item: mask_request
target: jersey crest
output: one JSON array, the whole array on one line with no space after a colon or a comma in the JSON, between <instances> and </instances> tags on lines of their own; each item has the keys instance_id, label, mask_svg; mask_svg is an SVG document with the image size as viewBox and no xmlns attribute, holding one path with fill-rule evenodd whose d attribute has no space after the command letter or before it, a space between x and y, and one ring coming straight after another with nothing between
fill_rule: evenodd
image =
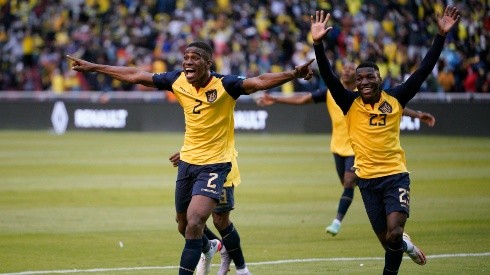
<instances>
[{"instance_id":1,"label":"jersey crest","mask_svg":"<svg viewBox=\"0 0 490 275\"><path fill-rule=\"evenodd\" d=\"M205 92L206 96L208 102L210 103L214 102L217 98L217 90L215 89L213 89Z\"/></svg>"},{"instance_id":2,"label":"jersey crest","mask_svg":"<svg viewBox=\"0 0 490 275\"><path fill-rule=\"evenodd\" d=\"M383 113L392 113L393 111L393 107L386 101L385 101L379 106L378 110L382 112Z\"/></svg>"}]
</instances>

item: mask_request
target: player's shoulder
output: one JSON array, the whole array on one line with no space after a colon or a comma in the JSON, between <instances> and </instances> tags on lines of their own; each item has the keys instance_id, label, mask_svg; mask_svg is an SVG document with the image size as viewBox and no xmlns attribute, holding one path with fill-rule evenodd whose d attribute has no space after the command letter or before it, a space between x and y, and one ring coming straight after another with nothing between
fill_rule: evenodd
<instances>
[{"instance_id":1,"label":"player's shoulder","mask_svg":"<svg viewBox=\"0 0 490 275\"><path fill-rule=\"evenodd\" d=\"M182 75L183 75L183 70L177 70L168 72L154 73L153 76L153 80L156 81L174 82Z\"/></svg>"},{"instance_id":2,"label":"player's shoulder","mask_svg":"<svg viewBox=\"0 0 490 275\"><path fill-rule=\"evenodd\" d=\"M221 84L224 88L233 98L237 99L240 95L245 94L245 92L243 88L243 82L246 78L246 77L235 75L225 75L214 72L212 72L211 75L219 80Z\"/></svg>"},{"instance_id":3,"label":"player's shoulder","mask_svg":"<svg viewBox=\"0 0 490 275\"><path fill-rule=\"evenodd\" d=\"M228 75L218 73L213 71L210 74L216 78L220 79L223 81L242 81L247 78L246 77L237 75L227 74Z\"/></svg>"}]
</instances>

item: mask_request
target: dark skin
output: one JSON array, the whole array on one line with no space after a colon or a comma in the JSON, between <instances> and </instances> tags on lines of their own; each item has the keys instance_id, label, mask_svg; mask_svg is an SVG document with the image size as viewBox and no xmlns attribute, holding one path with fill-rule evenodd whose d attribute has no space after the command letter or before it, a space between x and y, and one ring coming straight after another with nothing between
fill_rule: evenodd
<instances>
[{"instance_id":1,"label":"dark skin","mask_svg":"<svg viewBox=\"0 0 490 275\"><path fill-rule=\"evenodd\" d=\"M228 211L224 211L226 212L213 212L212 215L213 223L216 229L220 231L226 229L231 223L231 221L229 217L230 216L230 212ZM172 163L173 167L178 167L178 164L180 160L180 152L175 153L169 157L169 161Z\"/></svg>"},{"instance_id":2,"label":"dark skin","mask_svg":"<svg viewBox=\"0 0 490 275\"><path fill-rule=\"evenodd\" d=\"M212 213L218 203L214 199L200 195L195 195L192 198L186 212L181 213L177 213L178 231L188 239L201 239L206 221ZM71 66L73 70L81 72L95 72L107 75L117 80L133 84L139 84L150 87L156 87L153 81L153 73L148 72L135 67L115 66L94 63L70 56L66 56L71 62ZM201 48L192 46L186 48L183 56L182 67L188 82L194 86L198 92L202 88L206 86L211 77L211 73L212 59L211 55ZM308 80L312 78L313 72L310 66L314 59L310 59L307 63L296 67L292 70L276 73L265 73L255 77L244 79L242 83L242 87L246 94L251 94L261 90L266 90L283 84L297 78L301 78Z\"/></svg>"},{"instance_id":3,"label":"dark skin","mask_svg":"<svg viewBox=\"0 0 490 275\"><path fill-rule=\"evenodd\" d=\"M381 85L382 81L378 71L374 68L365 67L367 68L360 68L356 70L356 84L358 92L359 92L364 103L373 105L380 100L381 94ZM401 240L408 214L400 212L393 212L387 215L387 229L376 234L383 247L386 249L388 243L395 243ZM311 24L311 31L314 44L322 43L323 39L332 28L326 26L330 18L330 14L323 11L316 11L315 16L311 16L310 20ZM445 36L460 18L459 12L456 7L447 6L442 16L437 19L438 29L439 35Z\"/></svg>"},{"instance_id":4,"label":"dark skin","mask_svg":"<svg viewBox=\"0 0 490 275\"><path fill-rule=\"evenodd\" d=\"M356 69L356 84L359 92L364 103L373 105L379 101L381 94L381 90L380 88L382 83L382 79L374 68L368 67L363 68Z\"/></svg>"}]
</instances>

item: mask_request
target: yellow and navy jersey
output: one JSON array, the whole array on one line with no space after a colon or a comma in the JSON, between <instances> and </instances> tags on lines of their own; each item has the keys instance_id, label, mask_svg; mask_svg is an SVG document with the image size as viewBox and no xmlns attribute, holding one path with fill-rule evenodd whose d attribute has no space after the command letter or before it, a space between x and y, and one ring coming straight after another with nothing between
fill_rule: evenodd
<instances>
[{"instance_id":1,"label":"yellow and navy jersey","mask_svg":"<svg viewBox=\"0 0 490 275\"><path fill-rule=\"evenodd\" d=\"M185 132L184 143L180 153L180 158L184 161L192 164L199 165L228 162L231 162L233 156L234 140L234 111L236 100L240 95L245 94L242 85L244 78L239 76L229 75L224 76L213 72L206 86L198 89L188 82L183 71L173 71L164 73L157 73L153 75L153 81L158 89L172 91L183 109L185 118Z\"/></svg>"},{"instance_id":2,"label":"yellow and navy jersey","mask_svg":"<svg viewBox=\"0 0 490 275\"><path fill-rule=\"evenodd\" d=\"M238 164L237 160L238 152L234 149L236 148L232 148L232 161L231 159L232 166L231 170L228 175L225 182L224 187L238 186L241 182L241 178L240 173L238 168Z\"/></svg>"},{"instance_id":3,"label":"yellow and navy jersey","mask_svg":"<svg viewBox=\"0 0 490 275\"><path fill-rule=\"evenodd\" d=\"M350 156L354 156L354 152L351 146L347 130L347 125L346 120L342 111L338 105L335 102L331 94L328 90L324 90L320 91L319 90L312 93L312 98L315 103L326 102L327 109L330 116L332 125L332 129L330 147L331 152L345 157Z\"/></svg>"},{"instance_id":4,"label":"yellow and navy jersey","mask_svg":"<svg viewBox=\"0 0 490 275\"><path fill-rule=\"evenodd\" d=\"M445 37L437 34L429 50L422 61L420 67L403 83L392 88L381 91L381 97L378 102L373 105L364 103L359 93L345 89L340 80L335 74L325 54L323 43L315 44L314 49L321 77L328 87L335 101L347 118L348 132L355 155L355 161L356 173L359 177L368 179L391 175L407 171L405 155L400 145L399 135L401 118L404 107L416 94L433 69L438 60L443 48Z\"/></svg>"},{"instance_id":5,"label":"yellow and navy jersey","mask_svg":"<svg viewBox=\"0 0 490 275\"><path fill-rule=\"evenodd\" d=\"M382 90L380 100L374 105L364 103L361 97L357 97L352 104L347 112L346 117L351 144L355 154L355 161L354 165L357 175L362 178L375 178L404 172L408 172L406 165L405 154L401 146L399 136L401 118L403 111L403 107L396 98Z\"/></svg>"}]
</instances>

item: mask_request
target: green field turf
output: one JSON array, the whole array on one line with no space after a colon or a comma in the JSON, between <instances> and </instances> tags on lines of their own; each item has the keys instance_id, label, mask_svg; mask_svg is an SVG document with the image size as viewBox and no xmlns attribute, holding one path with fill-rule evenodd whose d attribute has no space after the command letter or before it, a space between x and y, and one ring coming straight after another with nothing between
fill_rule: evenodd
<instances>
[{"instance_id":1,"label":"green field turf","mask_svg":"<svg viewBox=\"0 0 490 275\"><path fill-rule=\"evenodd\" d=\"M174 220L174 182L176 171L168 161L168 156L178 150L183 140L183 133L147 133L71 132L62 136L40 131L0 131L0 273L51 274L80 270L73 274L176 274L183 243ZM329 148L330 135L254 135L237 133L236 140L243 183L236 191L236 210L232 212L232 219L240 232L246 259L253 274L381 274L383 251L370 227L358 190L353 203L343 223L341 233L334 238L323 231L335 214L341 189ZM399 274L490 274L490 138L401 136L412 178L411 192L411 214L406 227L415 243L421 247L429 257L427 265L422 267L405 258ZM218 266L212 266L214 275ZM217 256L213 263L220 263Z\"/></svg>"}]
</instances>

